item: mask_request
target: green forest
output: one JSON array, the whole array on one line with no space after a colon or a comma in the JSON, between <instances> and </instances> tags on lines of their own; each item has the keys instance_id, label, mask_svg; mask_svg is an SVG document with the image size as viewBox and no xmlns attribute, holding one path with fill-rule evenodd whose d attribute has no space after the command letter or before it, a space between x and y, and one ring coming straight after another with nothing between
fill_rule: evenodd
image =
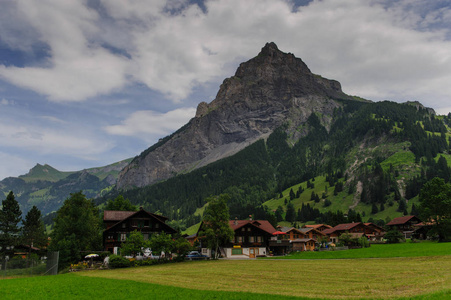
<instances>
[{"instance_id":1,"label":"green forest","mask_svg":"<svg viewBox=\"0 0 451 300\"><path fill-rule=\"evenodd\" d=\"M312 113L300 130L307 133L295 143L287 131L288 123L275 130L266 140L260 140L234 155L188 173L178 175L165 181L147 187L119 191L115 190L96 200L97 206L121 194L135 205L143 206L146 210L163 214L173 221L172 225L182 230L200 221L206 197L227 193L231 198L228 204L231 218L246 218L250 215L257 219L267 219L273 222L323 222L333 225L344 222L370 219L383 224L387 218L414 213L420 190L427 181L437 176L449 182L451 173L450 134L451 115L437 116L421 106L413 104L402 104L386 101L376 103L350 100L339 100L342 106L334 111L332 124L326 126L321 122L322 116Z\"/></svg>"}]
</instances>

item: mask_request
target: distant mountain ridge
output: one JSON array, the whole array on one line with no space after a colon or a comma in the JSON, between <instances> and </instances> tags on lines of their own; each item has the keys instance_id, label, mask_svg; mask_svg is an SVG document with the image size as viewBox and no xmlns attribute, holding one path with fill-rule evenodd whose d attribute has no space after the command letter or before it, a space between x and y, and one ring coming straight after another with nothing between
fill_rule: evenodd
<instances>
[{"instance_id":1,"label":"distant mountain ridge","mask_svg":"<svg viewBox=\"0 0 451 300\"><path fill-rule=\"evenodd\" d=\"M5 196L10 190L14 192L16 199L19 203L24 214L34 205L38 207L44 215L58 209L65 199L69 197L71 193L82 190L88 198L97 198L114 187L119 173L132 159L128 159L107 166L87 169L79 171L67 172L60 171L47 164L42 165L38 164L31 169L27 174L16 177L9 177L0 181L0 190Z\"/></svg>"}]
</instances>

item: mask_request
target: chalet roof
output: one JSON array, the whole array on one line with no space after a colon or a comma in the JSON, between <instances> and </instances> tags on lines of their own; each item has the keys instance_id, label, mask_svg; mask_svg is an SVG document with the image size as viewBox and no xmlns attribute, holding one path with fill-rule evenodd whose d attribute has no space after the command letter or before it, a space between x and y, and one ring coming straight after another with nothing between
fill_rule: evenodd
<instances>
[{"instance_id":1,"label":"chalet roof","mask_svg":"<svg viewBox=\"0 0 451 300\"><path fill-rule=\"evenodd\" d=\"M315 224L307 225L307 224L302 227L307 228L312 228L317 229L324 226L324 227L328 228L332 228L332 226L325 224Z\"/></svg>"},{"instance_id":2,"label":"chalet roof","mask_svg":"<svg viewBox=\"0 0 451 300\"><path fill-rule=\"evenodd\" d=\"M416 219L420 222L421 221L418 217L414 216L405 216L401 217L395 218L385 225L389 226L396 225L401 225L406 223L410 221L415 218Z\"/></svg>"},{"instance_id":3,"label":"chalet roof","mask_svg":"<svg viewBox=\"0 0 451 300\"><path fill-rule=\"evenodd\" d=\"M104 211L104 218L104 222L109 221L115 221L116 223L112 226L109 228L104 230L104 232L108 231L114 228L120 224L126 221L126 220L139 214L144 214L154 218L160 222L168 231L173 233L177 232L175 229L165 223L168 218L163 216L152 213L146 211L141 208L141 209L135 212L127 211ZM125 218L118 220L113 219L118 217L123 217ZM107 219L105 216L106 216L112 219Z\"/></svg>"},{"instance_id":4,"label":"chalet roof","mask_svg":"<svg viewBox=\"0 0 451 300\"><path fill-rule=\"evenodd\" d=\"M384 231L385 230L381 227L375 224L370 222L371 223L364 223L365 226L370 227L376 228L380 230L380 231Z\"/></svg>"},{"instance_id":5,"label":"chalet roof","mask_svg":"<svg viewBox=\"0 0 451 300\"><path fill-rule=\"evenodd\" d=\"M135 213L135 211L113 211L105 210L104 213L104 221L119 221L124 219Z\"/></svg>"},{"instance_id":6,"label":"chalet roof","mask_svg":"<svg viewBox=\"0 0 451 300\"><path fill-rule=\"evenodd\" d=\"M104 213L104 222L109 221L120 221L125 219L140 211L144 211L145 210L141 209L138 211L115 211L105 210ZM147 213L153 216L163 222L165 222L168 218L164 216L152 213L145 211Z\"/></svg>"},{"instance_id":7,"label":"chalet roof","mask_svg":"<svg viewBox=\"0 0 451 300\"><path fill-rule=\"evenodd\" d=\"M354 222L352 223L348 223L340 224L332 228L335 231L344 231L349 230L359 225L363 225L363 223L359 222Z\"/></svg>"},{"instance_id":8,"label":"chalet roof","mask_svg":"<svg viewBox=\"0 0 451 300\"><path fill-rule=\"evenodd\" d=\"M359 222L354 222L352 223L346 223L340 224L332 228L329 228L322 231L323 234L328 235L329 235L337 231L347 231L359 225L364 225L363 223Z\"/></svg>"},{"instance_id":9,"label":"chalet roof","mask_svg":"<svg viewBox=\"0 0 451 300\"><path fill-rule=\"evenodd\" d=\"M271 234L277 230L266 220L229 220L229 226L235 231L240 228L244 226L249 224L265 231Z\"/></svg>"},{"instance_id":10,"label":"chalet roof","mask_svg":"<svg viewBox=\"0 0 451 300\"><path fill-rule=\"evenodd\" d=\"M313 241L316 242L316 240L311 238L304 238L300 239L296 239L291 241L292 243L296 243L299 242L304 243L309 241Z\"/></svg>"},{"instance_id":11,"label":"chalet roof","mask_svg":"<svg viewBox=\"0 0 451 300\"><path fill-rule=\"evenodd\" d=\"M329 228L322 231L322 232L327 235L328 235L334 232L336 230L333 228Z\"/></svg>"}]
</instances>

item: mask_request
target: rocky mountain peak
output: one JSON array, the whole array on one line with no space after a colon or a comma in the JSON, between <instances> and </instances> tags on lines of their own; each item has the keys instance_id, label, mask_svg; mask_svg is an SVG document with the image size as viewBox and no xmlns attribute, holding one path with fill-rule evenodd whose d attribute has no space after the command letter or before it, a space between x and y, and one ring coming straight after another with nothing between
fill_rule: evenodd
<instances>
[{"instance_id":1,"label":"rocky mountain peak","mask_svg":"<svg viewBox=\"0 0 451 300\"><path fill-rule=\"evenodd\" d=\"M316 112L322 116L325 126L330 121L333 110L340 105L335 99L350 98L341 91L340 82L314 75L303 61L292 54L280 51L275 43L271 42L265 45L257 56L241 64L233 76L224 80L214 100L209 103L203 102L198 105L196 116L188 124L161 143L146 150L121 172L117 186L123 188L148 185L171 177L177 174L198 168L220 159L234 154L258 140L267 137L278 127L288 122L290 123L288 130L293 141L307 133L298 131L299 125L303 124L312 113Z\"/></svg>"}]
</instances>

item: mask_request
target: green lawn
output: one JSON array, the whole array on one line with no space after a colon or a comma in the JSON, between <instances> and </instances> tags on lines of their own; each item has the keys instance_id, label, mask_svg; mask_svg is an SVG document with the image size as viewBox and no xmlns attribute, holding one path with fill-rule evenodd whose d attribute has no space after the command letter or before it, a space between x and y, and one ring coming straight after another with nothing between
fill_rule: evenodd
<instances>
[{"instance_id":1,"label":"green lawn","mask_svg":"<svg viewBox=\"0 0 451 300\"><path fill-rule=\"evenodd\" d=\"M407 243L391 244L372 244L370 248L353 249L341 251L330 251L308 252L301 252L286 256L280 257L275 257L278 259L331 259L354 258L384 258L407 257L417 257L424 256L422 257L437 256L451 256L451 243L422 242L418 243L414 243L406 242Z\"/></svg>"}]
</instances>

